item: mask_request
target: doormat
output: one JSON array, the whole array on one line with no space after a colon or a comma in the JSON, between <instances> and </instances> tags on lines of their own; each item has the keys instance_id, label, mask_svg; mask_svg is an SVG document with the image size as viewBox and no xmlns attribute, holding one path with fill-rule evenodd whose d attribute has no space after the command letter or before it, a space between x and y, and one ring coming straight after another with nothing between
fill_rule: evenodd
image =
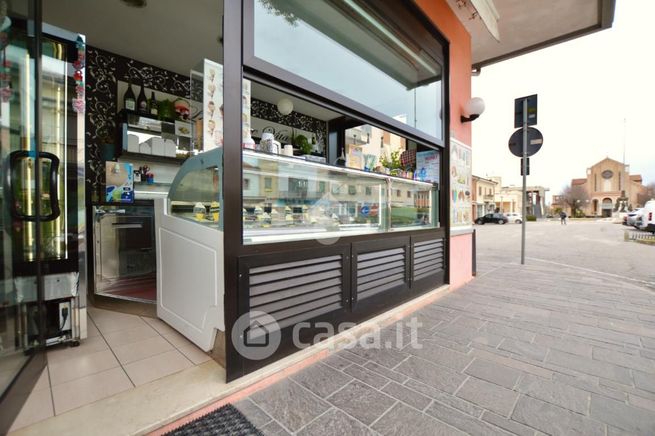
<instances>
[{"instance_id":1,"label":"doormat","mask_svg":"<svg viewBox=\"0 0 655 436\"><path fill-rule=\"evenodd\" d=\"M230 404L224 406L178 428L165 434L175 436L215 435L238 436L263 436L263 433L256 428L240 411Z\"/></svg>"}]
</instances>

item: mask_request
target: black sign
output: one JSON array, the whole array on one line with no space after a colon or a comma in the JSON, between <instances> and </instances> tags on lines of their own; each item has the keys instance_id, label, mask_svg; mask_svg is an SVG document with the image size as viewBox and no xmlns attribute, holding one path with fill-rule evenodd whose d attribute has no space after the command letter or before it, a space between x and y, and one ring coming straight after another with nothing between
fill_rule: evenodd
<instances>
[{"instance_id":1,"label":"black sign","mask_svg":"<svg viewBox=\"0 0 655 436\"><path fill-rule=\"evenodd\" d=\"M543 136L539 130L535 128L529 127L527 129L528 133L527 152L527 156L531 156L537 153L540 149L543 143ZM518 157L523 157L523 130L522 128L515 131L511 136L509 140L509 148L512 154Z\"/></svg>"},{"instance_id":2,"label":"black sign","mask_svg":"<svg viewBox=\"0 0 655 436\"><path fill-rule=\"evenodd\" d=\"M537 94L533 95L519 98L515 99L515 128L521 128L523 125L523 101L527 99L527 108L528 112L527 123L528 126L537 125Z\"/></svg>"},{"instance_id":3,"label":"black sign","mask_svg":"<svg viewBox=\"0 0 655 436\"><path fill-rule=\"evenodd\" d=\"M526 170L526 176L529 175L530 175L530 158L525 158L525 164L524 165L524 160L522 157L521 160L521 166L520 175L523 176L524 170L524 166Z\"/></svg>"}]
</instances>

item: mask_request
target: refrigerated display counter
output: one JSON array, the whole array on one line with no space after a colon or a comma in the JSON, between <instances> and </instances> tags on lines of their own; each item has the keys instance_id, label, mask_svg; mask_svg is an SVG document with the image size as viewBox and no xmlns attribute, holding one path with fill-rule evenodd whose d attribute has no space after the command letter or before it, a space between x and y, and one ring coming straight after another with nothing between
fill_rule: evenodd
<instances>
[{"instance_id":1,"label":"refrigerated display counter","mask_svg":"<svg viewBox=\"0 0 655 436\"><path fill-rule=\"evenodd\" d=\"M157 315L205 351L214 349L217 333L225 331L223 303L224 291L222 201L222 149L218 148L190 158L185 162L173 181L167 199L154 199L157 255Z\"/></svg>"},{"instance_id":2,"label":"refrigerated display counter","mask_svg":"<svg viewBox=\"0 0 655 436\"><path fill-rule=\"evenodd\" d=\"M248 150L243 150L243 244L275 243L303 239L338 238L355 235L372 234L439 227L437 214L438 184L408 179L343 167L338 167L297 158Z\"/></svg>"},{"instance_id":3,"label":"refrigerated display counter","mask_svg":"<svg viewBox=\"0 0 655 436\"><path fill-rule=\"evenodd\" d=\"M285 251L285 243L306 239L339 239L354 235L394 233L438 227L438 184L401 178L307 161L303 159L243 149L242 212L244 245L280 243L280 249ZM205 351L214 349L217 332L225 332L223 307L224 283L222 185L222 147L188 158L172 183L167 199L155 200L155 214L157 257L157 315L177 329Z\"/></svg>"}]
</instances>

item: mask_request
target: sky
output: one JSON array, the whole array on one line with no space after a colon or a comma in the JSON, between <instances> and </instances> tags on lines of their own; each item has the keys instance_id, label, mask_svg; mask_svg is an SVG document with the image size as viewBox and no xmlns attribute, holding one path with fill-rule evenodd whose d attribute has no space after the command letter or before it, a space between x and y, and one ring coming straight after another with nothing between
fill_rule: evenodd
<instances>
[{"instance_id":1,"label":"sky","mask_svg":"<svg viewBox=\"0 0 655 436\"><path fill-rule=\"evenodd\" d=\"M655 182L655 53L652 45L655 41L655 0L621 0L616 2L615 16L612 28L483 68L480 75L472 78L472 95L485 99L486 110L473 124L473 174L480 176L501 176L503 185L521 185L520 160L509 153L508 140L513 131L514 98L538 93L538 128L544 136L544 143L540 151L530 159L530 174L527 185L540 185L550 188L550 195L559 193L572 178L586 178L586 169L606 157L622 161L625 137L625 158L632 174L642 174L645 184Z\"/></svg>"}]
</instances>

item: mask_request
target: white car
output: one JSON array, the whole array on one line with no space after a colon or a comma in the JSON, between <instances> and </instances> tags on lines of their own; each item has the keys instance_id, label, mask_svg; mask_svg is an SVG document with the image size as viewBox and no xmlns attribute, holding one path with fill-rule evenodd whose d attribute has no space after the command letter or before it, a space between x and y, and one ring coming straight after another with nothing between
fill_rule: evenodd
<instances>
[{"instance_id":1,"label":"white car","mask_svg":"<svg viewBox=\"0 0 655 436\"><path fill-rule=\"evenodd\" d=\"M649 200L644 206L641 210L641 214L640 218L637 222L636 225L639 229L651 232L651 233L655 234L655 200Z\"/></svg>"},{"instance_id":2,"label":"white car","mask_svg":"<svg viewBox=\"0 0 655 436\"><path fill-rule=\"evenodd\" d=\"M641 214L642 208L637 208L627 214L624 220L624 224L628 226L636 226L638 221L641 217Z\"/></svg>"},{"instance_id":3,"label":"white car","mask_svg":"<svg viewBox=\"0 0 655 436\"><path fill-rule=\"evenodd\" d=\"M508 213L503 214L507 217L507 218L509 222L513 222L518 224L522 223L523 219L522 215L518 213L512 212Z\"/></svg>"}]
</instances>

